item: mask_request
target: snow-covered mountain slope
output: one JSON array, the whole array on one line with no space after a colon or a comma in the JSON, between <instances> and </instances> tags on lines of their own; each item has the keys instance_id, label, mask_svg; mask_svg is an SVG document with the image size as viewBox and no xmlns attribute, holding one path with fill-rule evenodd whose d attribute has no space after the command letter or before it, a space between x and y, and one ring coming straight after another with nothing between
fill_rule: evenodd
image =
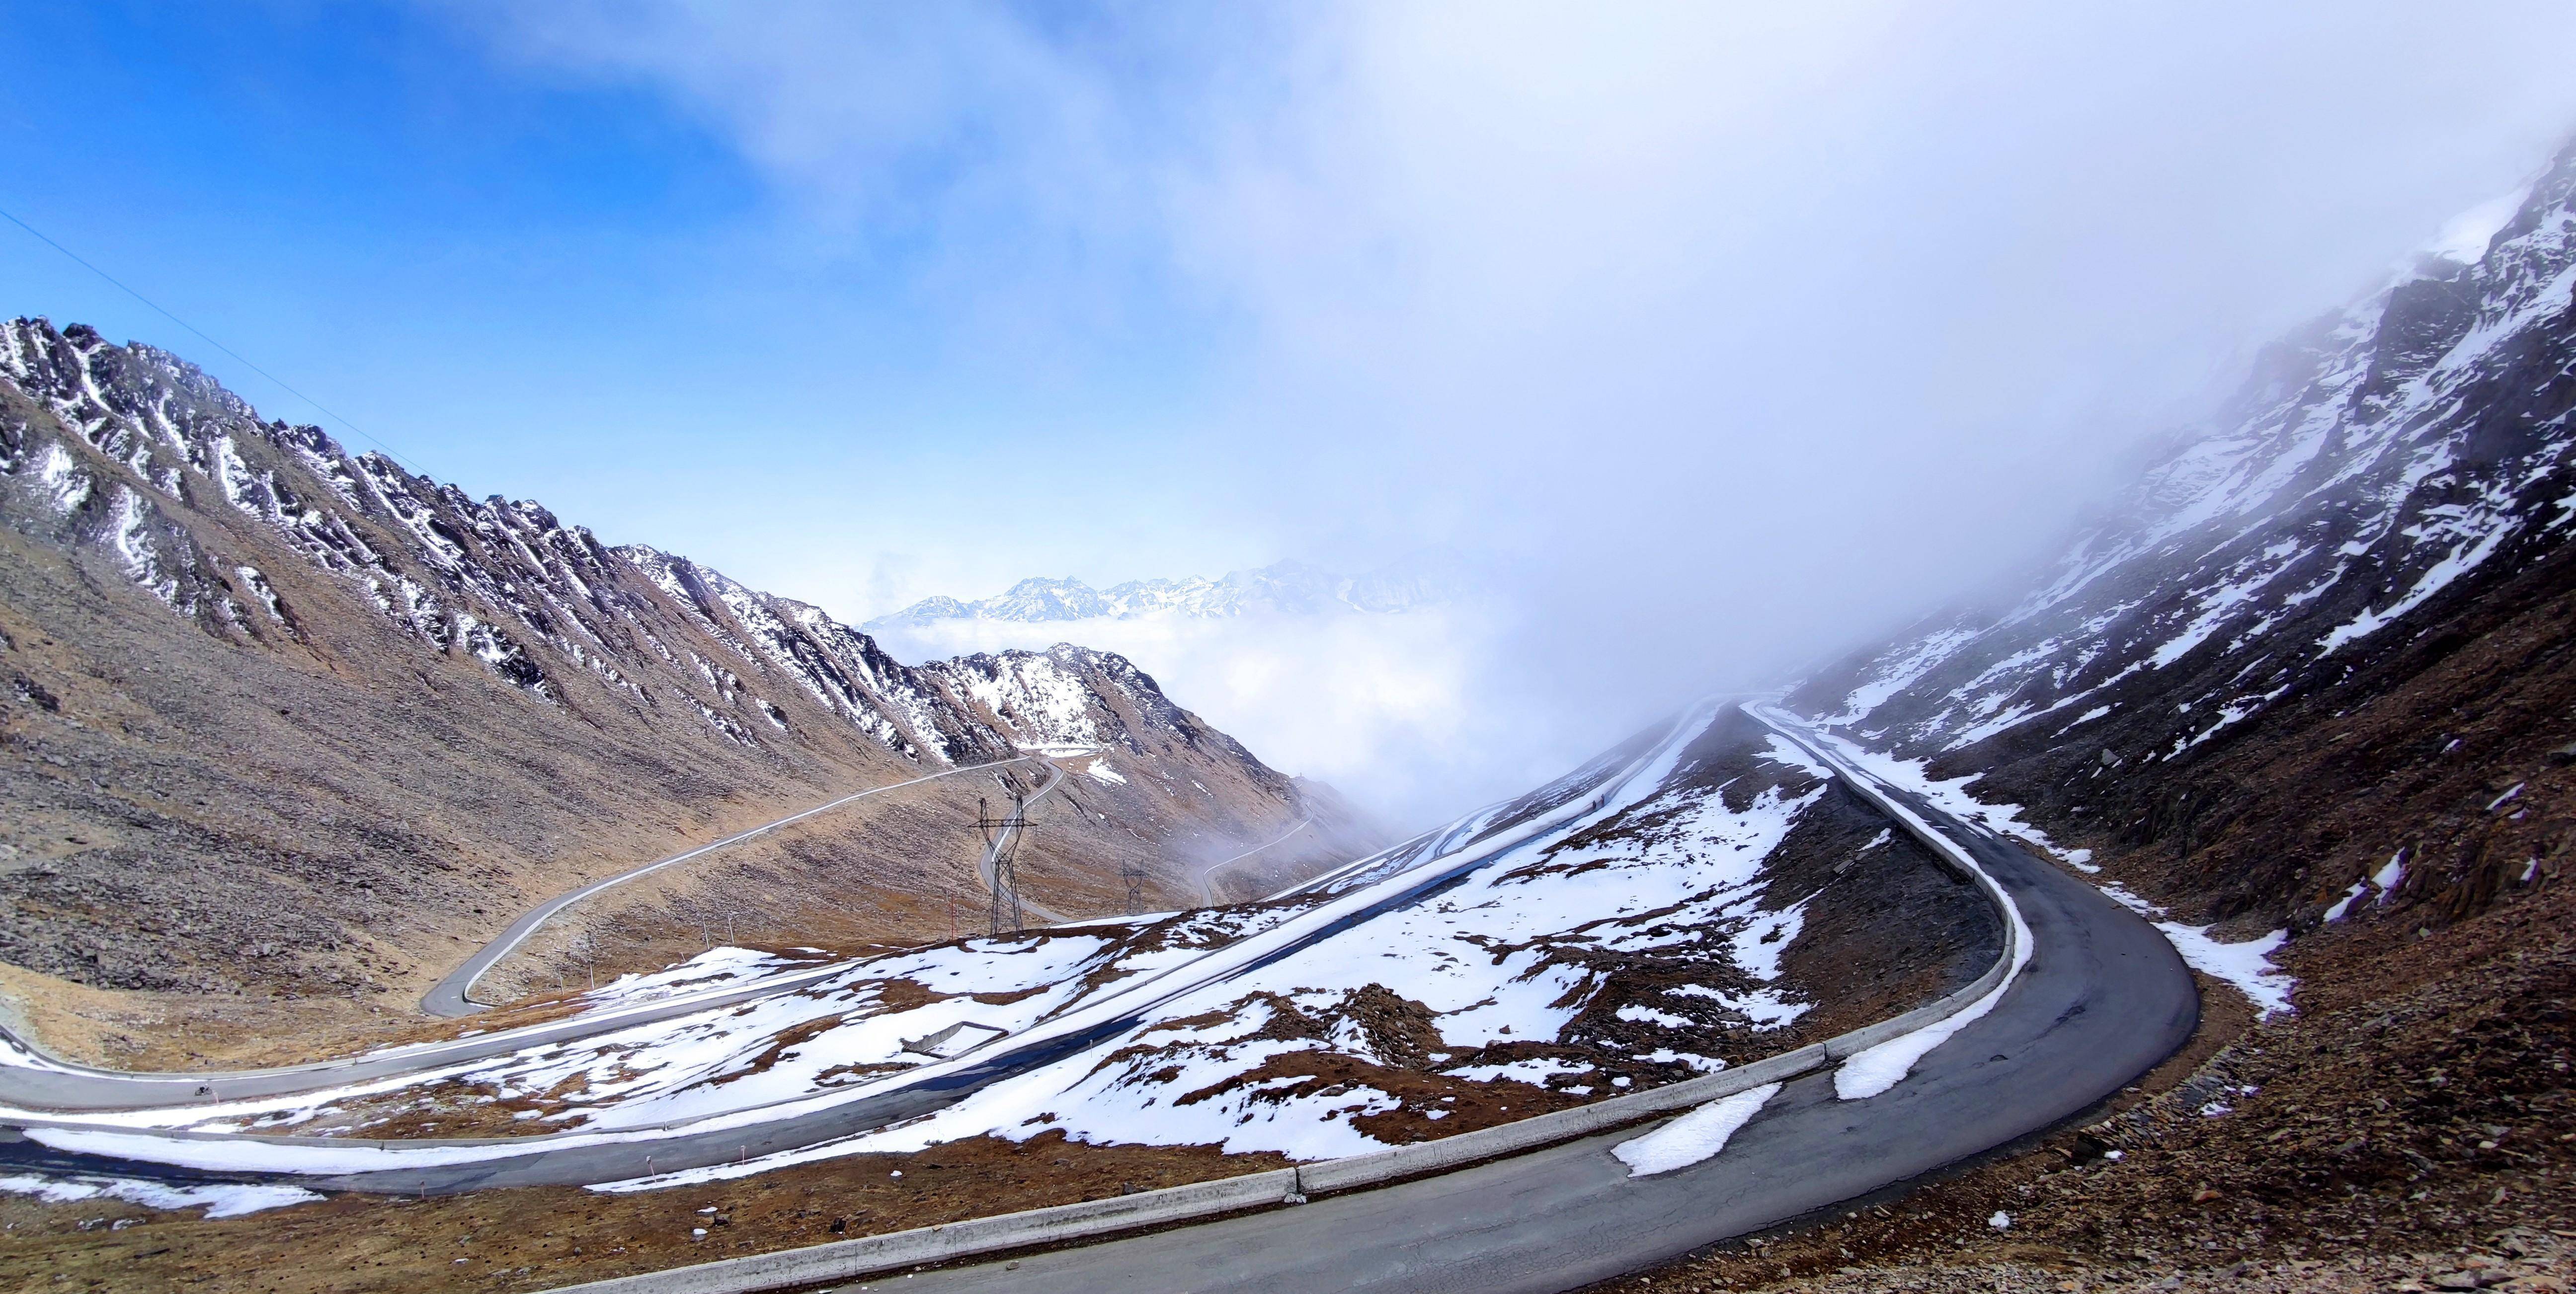
<instances>
[{"instance_id":1,"label":"snow-covered mountain slope","mask_svg":"<svg viewBox=\"0 0 2576 1294\"><path fill-rule=\"evenodd\" d=\"M889 1151L986 1136L1020 1140L1052 1131L1090 1143L1209 1145L1309 1159L1422 1140L1682 1079L1802 1045L1950 992L1986 969L2001 946L1994 910L1797 749L1728 706L1704 708L1551 788L1465 817L1434 835L1458 841L1594 801L1406 901L1358 901L1354 915L1142 1011L1136 1021L936 1114L866 1136L684 1175L681 1180L755 1173L797 1160ZM393 1127L442 1136L618 1130L854 1096L986 1040L1064 1022L1163 971L1187 976L1200 956L1244 945L1346 892L1336 885L1287 901L872 955L818 984L761 1001L357 1088L230 1105L110 1116L133 1126L383 1135ZM684 966L619 982L588 998L603 1006L793 967L722 949Z\"/></svg>"},{"instance_id":2,"label":"snow-covered mountain slope","mask_svg":"<svg viewBox=\"0 0 2576 1294\"><path fill-rule=\"evenodd\" d=\"M2576 149L2570 150L2486 228L2455 228L2378 292L2270 349L2224 415L2171 443L2116 508L2015 606L1942 615L1800 686L1791 702L1864 743L1931 761L1935 772L1981 772L1994 793L2028 803L2062 833L2111 832L2132 843L2210 835L2254 806L2240 773L2221 773L2250 733L2351 715L2432 670L2513 615L2545 602L2563 582L2575 495L2576 396ZM2220 913L2299 905L2342 886L2354 861L2302 858L2300 850L2243 876L2196 882ZM2463 732L2461 717L2431 720Z\"/></svg>"},{"instance_id":3,"label":"snow-covered mountain slope","mask_svg":"<svg viewBox=\"0 0 2576 1294\"><path fill-rule=\"evenodd\" d=\"M1302 615L1349 611L1379 613L1400 612L1449 602L1463 595L1466 582L1454 572L1429 564L1401 564L1358 575L1339 575L1292 560L1265 567L1231 572L1217 580L1195 577L1130 581L1100 592L1075 579L1030 578L994 597L968 602L941 595L926 599L902 611L867 623L869 631L925 626L952 619L1023 623L1161 617L1224 619L1257 612Z\"/></svg>"},{"instance_id":4,"label":"snow-covered mountain slope","mask_svg":"<svg viewBox=\"0 0 2576 1294\"><path fill-rule=\"evenodd\" d=\"M0 837L15 858L0 959L95 984L208 988L254 980L309 985L328 961L335 985L424 972L448 930L477 932L611 864L647 861L696 832L879 784L1068 743L1103 746L1129 782L1096 790L1064 826L1107 838L1088 854L1113 890L1120 858L1176 843L1202 851L1266 837L1316 810L1291 781L1185 711L1124 658L1071 646L907 667L815 606L755 590L685 558L641 546L612 547L535 503L473 498L377 454L350 454L317 428L268 421L188 362L147 345L112 345L91 330L20 318L0 326L0 738L21 757L0 764L15 815ZM175 902L169 938L138 938L131 913ZM1185 894L1187 864L1160 867ZM974 798L960 780L926 793Z\"/></svg>"}]
</instances>

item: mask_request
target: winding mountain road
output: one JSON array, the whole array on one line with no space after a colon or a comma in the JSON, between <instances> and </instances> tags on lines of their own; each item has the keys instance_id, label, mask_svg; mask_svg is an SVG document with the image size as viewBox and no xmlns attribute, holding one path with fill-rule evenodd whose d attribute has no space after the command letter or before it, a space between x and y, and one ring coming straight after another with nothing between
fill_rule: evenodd
<instances>
[{"instance_id":1,"label":"winding mountain road","mask_svg":"<svg viewBox=\"0 0 2576 1294\"><path fill-rule=\"evenodd\" d=\"M1831 1070L1790 1081L1717 1157L1668 1174L1637 1179L1607 1152L1634 1128L1415 1181L1101 1244L916 1275L904 1285L918 1290L1193 1291L1303 1288L1402 1291L1558 1291L1602 1279L1890 1187L2045 1129L2091 1108L2175 1050L2195 1026L2198 1002L2190 975L2160 933L2088 885L1897 790L1874 788L1965 849L2018 909L2030 932L2031 958L1985 1013L1920 1059L1909 1078L1875 1098L1837 1100ZM1406 901L1572 813L1560 810L1353 894L1149 981L871 1093L675 1129L646 1140L557 1135L505 1150L459 1143L378 1158L359 1145L328 1152L355 1172L300 1172L291 1180L326 1188L438 1193L513 1185L614 1180L814 1144L939 1108L989 1083L1114 1037L1162 1000L1277 957ZM0 1143L0 1161L41 1169L167 1178L263 1178L216 1137L175 1164L158 1137L36 1128ZM1857 789L1865 776L1818 750Z\"/></svg>"},{"instance_id":2,"label":"winding mountain road","mask_svg":"<svg viewBox=\"0 0 2576 1294\"><path fill-rule=\"evenodd\" d=\"M472 988L483 975L555 916L596 894L672 866L742 843L777 829L863 799L941 779L1038 759L1057 774L1046 786L1050 790L1063 774L1043 756L1033 754L984 764L966 766L861 791L655 861L567 892L532 908L428 991L420 1004L426 1013L447 1018L474 1014L488 1008L469 999ZM986 885L990 887L990 849L983 862Z\"/></svg>"},{"instance_id":3,"label":"winding mountain road","mask_svg":"<svg viewBox=\"0 0 2576 1294\"><path fill-rule=\"evenodd\" d=\"M1312 817L1304 818L1270 841L1201 869L1194 878L1204 906L1213 907L1220 905L1213 887L1215 873L1284 842L1312 824Z\"/></svg>"},{"instance_id":4,"label":"winding mountain road","mask_svg":"<svg viewBox=\"0 0 2576 1294\"><path fill-rule=\"evenodd\" d=\"M988 844L978 860L978 874L988 893L994 891L996 860L1023 828L1004 825ZM1046 762L1050 775L1046 782L1019 804L1019 817L1024 819L1026 811L1055 790L1065 777L1065 771L1050 760ZM1032 900L1022 898L1017 902L1021 911L1052 925L1074 924L1077 919L1068 917Z\"/></svg>"},{"instance_id":5,"label":"winding mountain road","mask_svg":"<svg viewBox=\"0 0 2576 1294\"><path fill-rule=\"evenodd\" d=\"M125 1071L89 1066L52 1055L27 1038L0 1027L0 1106L66 1113L165 1108L287 1095L382 1079L588 1036L794 991L844 971L843 962L764 978L747 984L582 1014L571 1019L440 1042L388 1048L339 1059L273 1068L198 1073ZM1028 755L950 770L863 790L580 887L535 906L431 989L422 1005L432 1015L464 1016L487 1009L466 997L474 982L555 915L604 890L866 798L949 777L1039 760L1056 773L1045 789L1052 789L1063 773L1043 754ZM981 864L989 887L991 850Z\"/></svg>"},{"instance_id":6,"label":"winding mountain road","mask_svg":"<svg viewBox=\"0 0 2576 1294\"><path fill-rule=\"evenodd\" d=\"M1616 1276L1878 1192L2033 1134L2089 1110L2174 1052L2197 1026L2198 996L2188 971L2162 934L2088 884L1909 795L1877 787L1967 850L2018 906L2032 933L2033 955L1993 1010L1923 1056L1905 1082L1867 1100L1838 1100L1831 1069L1789 1082L1714 1158L1660 1176L1634 1177L1609 1149L1640 1133L1634 1128L1412 1182L1100 1244L915 1275L900 1283L917 1294L1062 1294L1112 1289L1134 1294L1301 1289L1427 1294L1550 1294ZM1757 714L1856 782L1862 777L1794 731Z\"/></svg>"}]
</instances>

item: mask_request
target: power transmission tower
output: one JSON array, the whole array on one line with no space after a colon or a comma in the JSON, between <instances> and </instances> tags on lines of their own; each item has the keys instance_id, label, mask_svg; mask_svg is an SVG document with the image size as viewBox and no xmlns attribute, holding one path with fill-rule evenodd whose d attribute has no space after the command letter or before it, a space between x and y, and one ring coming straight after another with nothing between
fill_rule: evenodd
<instances>
[{"instance_id":1,"label":"power transmission tower","mask_svg":"<svg viewBox=\"0 0 2576 1294\"><path fill-rule=\"evenodd\" d=\"M1148 874L1141 863L1131 861L1122 864L1120 874L1127 886L1127 914L1133 916L1143 912L1142 888Z\"/></svg>"},{"instance_id":2,"label":"power transmission tower","mask_svg":"<svg viewBox=\"0 0 2576 1294\"><path fill-rule=\"evenodd\" d=\"M985 800L979 796L979 817L975 825L982 834L992 870L990 932L995 937L1022 929L1026 923L1016 882L1014 859L1021 831L1026 825L1023 802L1019 791L1013 790L1013 807L1007 817L993 818Z\"/></svg>"}]
</instances>

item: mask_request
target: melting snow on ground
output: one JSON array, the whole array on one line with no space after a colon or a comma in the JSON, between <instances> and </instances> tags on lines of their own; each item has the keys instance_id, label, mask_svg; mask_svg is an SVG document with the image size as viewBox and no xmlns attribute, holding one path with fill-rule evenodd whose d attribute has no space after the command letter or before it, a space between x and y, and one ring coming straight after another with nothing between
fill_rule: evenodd
<instances>
[{"instance_id":1,"label":"melting snow on ground","mask_svg":"<svg viewBox=\"0 0 2576 1294\"><path fill-rule=\"evenodd\" d=\"M1780 1089L1781 1084L1771 1083L1705 1104L1643 1136L1621 1143L1612 1149L1612 1155L1630 1166L1630 1177L1653 1176L1699 1163L1720 1153L1732 1135L1749 1122Z\"/></svg>"},{"instance_id":2,"label":"melting snow on ground","mask_svg":"<svg viewBox=\"0 0 2576 1294\"><path fill-rule=\"evenodd\" d=\"M32 1196L51 1204L106 1197L161 1210L206 1209L206 1219L226 1218L323 1199L318 1193L294 1187L211 1183L181 1186L145 1181L100 1177L52 1177L21 1174L0 1176L0 1191Z\"/></svg>"},{"instance_id":3,"label":"melting snow on ground","mask_svg":"<svg viewBox=\"0 0 2576 1294\"><path fill-rule=\"evenodd\" d=\"M1443 834L1411 854L1412 871L1298 904L1203 912L1153 924L1115 923L890 953L849 962L796 990L366 1085L257 1101L110 1117L132 1131L48 1129L46 1143L223 1168L365 1171L477 1160L513 1151L451 1141L385 1148L162 1140L150 1130L355 1132L397 1116L416 1123L473 1115L586 1144L747 1125L844 1102L996 1042L1119 1025L1066 1056L995 1081L935 1114L825 1145L599 1188L640 1189L727 1178L844 1154L906 1151L981 1134L1021 1140L1051 1131L1092 1143L1206 1145L1312 1161L1381 1149L1360 1122L1403 1104L1366 1080L1366 1065L1440 1072L1453 1081L1562 1082L1590 1066L1514 1049L1553 1046L1607 982L1586 958L1639 953L1706 969L1711 981L1668 985L1664 1000L1617 1014L1659 1032L1707 1022L1711 1000L1754 1031L1786 1025L1809 1007L1769 984L1803 925L1804 897L1770 895L1766 863L1832 774L1780 738L1747 753L1759 773L1710 786L1685 756L1717 714L1709 709L1587 791L1535 817ZM820 965L729 948L657 974L622 978L591 995L599 1006L625 1005ZM1429 1031L1390 1035L1377 1002L1427 1008ZM1714 1071L1721 1061L1668 1046L1635 1051L1640 1058Z\"/></svg>"},{"instance_id":4,"label":"melting snow on ground","mask_svg":"<svg viewBox=\"0 0 2576 1294\"><path fill-rule=\"evenodd\" d=\"M1360 986L1376 985L1428 1008L1440 1041L1455 1053L1503 1043L1554 1041L1598 987L1579 963L1551 961L1544 945L1578 930L1586 947L1620 951L1702 947L1759 981L1778 977L1777 955L1799 930L1798 904L1776 912L1763 906L1763 862L1824 788L1790 796L1771 786L1729 808L1719 793L1674 788L1682 752L1708 720L1677 732L1599 807L1480 861L1428 899L1380 909L1310 945L1156 1005L1140 1028L1043 1068L1000 1081L922 1120L779 1156L602 1187L639 1189L732 1177L796 1162L860 1153L899 1153L985 1133L1019 1140L1053 1130L1087 1143L1218 1144L1231 1153L1270 1151L1303 1161L1382 1149L1354 1121L1399 1107L1398 1099L1363 1082L1322 1082L1293 1058L1315 1051L1380 1062L1373 1037L1337 1012ZM1456 1080L1541 1082L1586 1068L1543 1056L1445 1069ZM1764 1025L1784 1023L1806 1007L1773 994L1709 992ZM1657 826L1560 851L1558 845L1624 813ZM1774 742L1772 760L1809 773L1823 773L1792 746ZM1638 1022L1689 1024L1680 1014L1633 1006L1625 1015ZM1338 1020L1327 1038L1280 1026L1297 1020ZM1722 1063L1696 1054L1681 1063L1712 1070Z\"/></svg>"},{"instance_id":5,"label":"melting snow on ground","mask_svg":"<svg viewBox=\"0 0 2576 1294\"><path fill-rule=\"evenodd\" d=\"M2292 996L2297 981L2271 963L2270 956L2288 942L2289 932L2284 928L2247 942L2223 943L2208 937L2208 928L2157 919L2166 911L2116 884L2102 886L2105 894L2149 919L2167 938L2190 967L2231 984L2256 1006L2263 1017L2294 1014Z\"/></svg>"},{"instance_id":6,"label":"melting snow on ground","mask_svg":"<svg viewBox=\"0 0 2576 1294\"><path fill-rule=\"evenodd\" d=\"M2044 831L2023 819L2024 807L2008 803L1990 803L1973 798L1966 790L1980 775L1944 780L1929 776L1925 760L1900 758L1888 753L1870 750L1829 732L1810 730L1807 735L1830 749L1835 756L1857 770L1895 788L1917 795L1940 811L1959 820L1979 825L1995 835L2021 838L2056 852Z\"/></svg>"}]
</instances>

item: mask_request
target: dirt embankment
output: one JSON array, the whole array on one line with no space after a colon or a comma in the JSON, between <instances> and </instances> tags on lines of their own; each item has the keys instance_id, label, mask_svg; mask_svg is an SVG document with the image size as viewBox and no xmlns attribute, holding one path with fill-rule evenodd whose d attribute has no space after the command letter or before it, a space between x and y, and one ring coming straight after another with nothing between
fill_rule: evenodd
<instances>
[{"instance_id":1,"label":"dirt embankment","mask_svg":"<svg viewBox=\"0 0 2576 1294\"><path fill-rule=\"evenodd\" d=\"M2295 1018L2256 1025L2222 987L2204 986L2212 1010L2193 1048L2094 1119L1920 1189L1858 1203L1812 1224L1598 1287L1652 1294L1721 1289L1903 1291L2173 1288L2292 1292L2483 1288L2568 1290L2576 1266L2576 1100L2568 1083L2576 1046L2576 899L2564 888L2513 897L2462 925L2415 940L2395 960L2445 963L2445 971L2378 993L2363 987L2392 957L2363 936L2291 961L2319 988L2319 1004Z\"/></svg>"},{"instance_id":2,"label":"dirt embankment","mask_svg":"<svg viewBox=\"0 0 2576 1294\"><path fill-rule=\"evenodd\" d=\"M1085 1147L1048 1132L1021 1143L979 1138L908 1156L862 1155L768 1173L734 1183L607 1196L573 1188L519 1189L422 1200L347 1195L278 1212L212 1221L105 1200L56 1204L0 1195L0 1288L135 1293L184 1290L218 1294L431 1294L438 1291L523 1291L990 1214L999 1198L1024 1208L1076 1202L1285 1166L1273 1155L1226 1156L1206 1148Z\"/></svg>"}]
</instances>

